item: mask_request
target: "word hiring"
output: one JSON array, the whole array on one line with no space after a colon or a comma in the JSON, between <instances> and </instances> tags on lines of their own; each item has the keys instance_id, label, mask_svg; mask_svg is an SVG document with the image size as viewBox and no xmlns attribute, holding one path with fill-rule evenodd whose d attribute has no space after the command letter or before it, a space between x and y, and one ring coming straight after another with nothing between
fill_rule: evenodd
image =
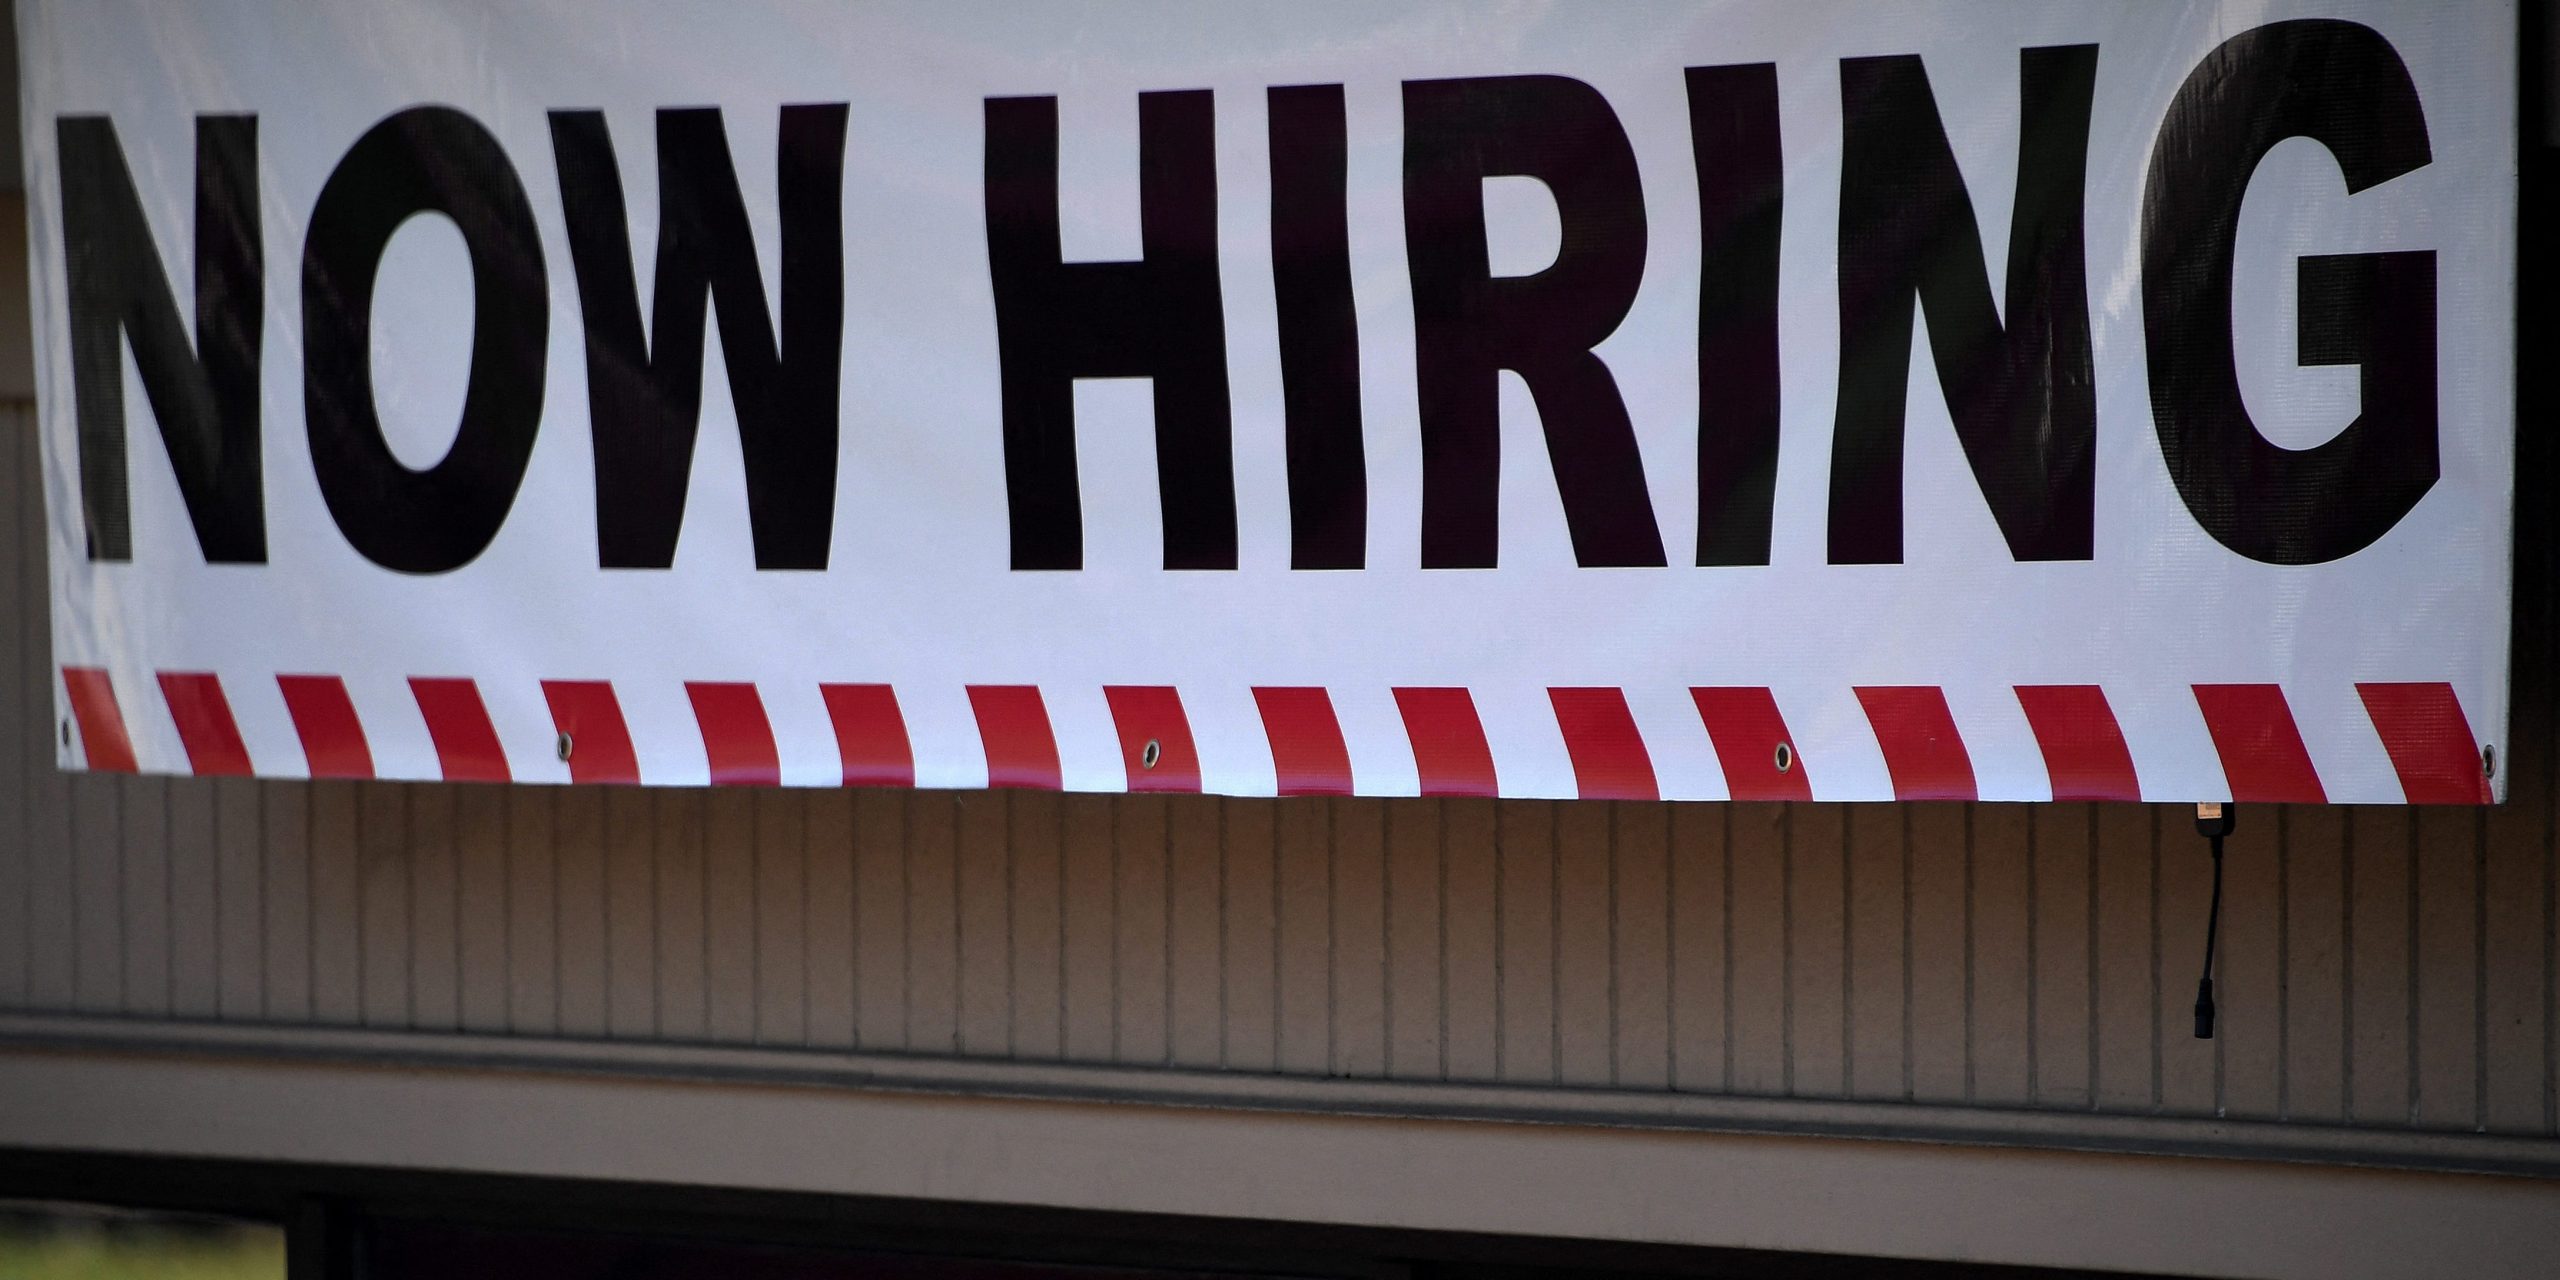
<instances>
[{"instance_id":1,"label":"word hiring","mask_svg":"<svg viewBox=\"0 0 2560 1280\"><path fill-rule=\"evenodd\" d=\"M2403 61L2378 33L2354 23L2303 19L2234 35L2193 68L2158 129L2140 216L2149 397L2169 474L2198 525L2238 555L2284 565L2333 561L2387 534L2438 479L2435 261L2428 251L2300 258L2301 362L2361 365L2361 416L2319 447L2286 450L2260 435L2242 402L2232 341L2233 251L2241 202L2260 159L2286 138L2318 141L2358 192L2431 162L2424 110ZM1903 417L1916 305L1964 456L2016 560L2078 560L2092 556L2095 405L2082 207L2097 46L2023 49L2018 164L2003 307L1995 310L1973 207L1917 56L1843 59L1837 411L1829 470L1828 555L1835 564L1902 559ZM1421 437L1423 567L1496 565L1500 372L1514 372L1533 395L1576 558L1585 567L1668 563L1623 397L1594 350L1632 306L1648 246L1643 192L1626 130L1596 89L1562 76L1507 76L1404 83L1404 201ZM659 238L645 332L616 152L599 111L553 111L549 124L585 338L601 567L667 568L675 555L698 424L706 325L716 316L741 440L754 560L759 570L825 569L835 506L843 305L842 185L847 105L783 106L776 155L781 268L776 315L769 306L719 110L657 112ZM316 199L302 256L305 415L318 487L348 543L389 570L439 574L476 558L507 517L529 458L544 398L548 268L518 171L485 126L451 107L415 106L380 121L347 150ZM1233 569L1238 552L1210 92L1139 94L1141 258L1069 263L1060 252L1057 100L1006 96L985 101L984 194L1013 568L1074 570L1084 563L1071 386L1078 377L1150 377L1166 569ZM92 560L132 558L121 354L129 346L204 558L217 564L266 561L259 390L264 262L254 116L204 115L196 121L195 341L190 343L111 120L69 115L56 122L81 490ZM1784 190L1776 70L1766 62L1685 70L1701 227L1696 565L1766 564L1779 437L1778 268ZM1347 140L1341 85L1270 88L1271 221L1294 566L1362 568L1368 500L1345 197ZM430 212L451 219L469 253L476 306L468 383L455 440L436 465L412 469L389 449L372 397L368 328L378 263L404 220ZM1535 177L1552 192L1563 232L1556 260L1528 277L1490 271L1482 188L1497 176Z\"/></svg>"}]
</instances>

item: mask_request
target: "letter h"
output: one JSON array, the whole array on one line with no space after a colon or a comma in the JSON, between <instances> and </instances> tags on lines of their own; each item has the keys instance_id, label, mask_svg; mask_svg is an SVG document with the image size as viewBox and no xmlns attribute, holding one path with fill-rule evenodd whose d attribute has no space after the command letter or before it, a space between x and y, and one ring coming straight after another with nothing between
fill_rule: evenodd
<instances>
[{"instance_id":1,"label":"letter h","mask_svg":"<svg viewBox=\"0 0 2560 1280\"><path fill-rule=\"evenodd\" d=\"M1165 569L1234 569L1237 553L1231 425L1218 262L1213 108L1209 90L1139 94L1142 257L1136 261L1064 262L1060 233L1057 105L1055 97L989 98L985 104L985 194L988 243L998 334L1012 566L1018 570L1079 569L1084 561L1074 433L1072 383L1076 378L1145 377L1152 379Z\"/></svg>"}]
</instances>

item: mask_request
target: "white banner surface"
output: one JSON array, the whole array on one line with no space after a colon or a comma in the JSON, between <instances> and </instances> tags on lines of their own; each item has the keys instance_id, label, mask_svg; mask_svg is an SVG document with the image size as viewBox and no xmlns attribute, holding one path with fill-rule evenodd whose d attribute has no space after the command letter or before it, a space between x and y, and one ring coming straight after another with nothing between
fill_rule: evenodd
<instances>
[{"instance_id":1,"label":"white banner surface","mask_svg":"<svg viewBox=\"0 0 2560 1280\"><path fill-rule=\"evenodd\" d=\"M2099 799L2482 803L2504 789L2514 417L2518 19L2511 3L1723 0L1600 4L465 0L19 0L34 299L64 766L291 777L1725 799Z\"/></svg>"}]
</instances>

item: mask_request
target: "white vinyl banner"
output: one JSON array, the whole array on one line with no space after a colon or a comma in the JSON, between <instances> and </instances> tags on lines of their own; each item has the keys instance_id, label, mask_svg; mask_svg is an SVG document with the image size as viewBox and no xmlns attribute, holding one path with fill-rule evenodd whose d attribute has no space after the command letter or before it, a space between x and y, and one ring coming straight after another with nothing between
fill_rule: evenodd
<instances>
[{"instance_id":1,"label":"white vinyl banner","mask_svg":"<svg viewBox=\"0 0 2560 1280\"><path fill-rule=\"evenodd\" d=\"M2487 802L2504 790L2514 428L2518 16L2510 0L1984 0L1541 3L835 0L19 0L34 306L64 766L290 777L1681 799Z\"/></svg>"}]
</instances>

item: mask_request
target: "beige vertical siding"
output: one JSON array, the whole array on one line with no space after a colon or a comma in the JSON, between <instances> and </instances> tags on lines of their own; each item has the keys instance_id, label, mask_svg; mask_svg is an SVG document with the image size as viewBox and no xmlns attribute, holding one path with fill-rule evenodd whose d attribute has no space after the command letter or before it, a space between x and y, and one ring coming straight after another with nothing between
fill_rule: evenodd
<instances>
[{"instance_id":1,"label":"beige vertical siding","mask_svg":"<svg viewBox=\"0 0 2560 1280\"><path fill-rule=\"evenodd\" d=\"M2231 847L2220 1040L2188 1036L2209 863L2181 813L2131 807L1765 806L862 793L629 791L94 778L57 774L34 435L21 408L0 451L0 601L0 1011L277 1027L359 1027L646 1043L745 1045L1384 1081L1473 1082L1686 1095L1964 1105L2104 1117L2223 1116L2329 1128L2555 1137L2553 761L2543 556L2530 555L2509 806L2494 811L2252 810Z\"/></svg>"}]
</instances>

